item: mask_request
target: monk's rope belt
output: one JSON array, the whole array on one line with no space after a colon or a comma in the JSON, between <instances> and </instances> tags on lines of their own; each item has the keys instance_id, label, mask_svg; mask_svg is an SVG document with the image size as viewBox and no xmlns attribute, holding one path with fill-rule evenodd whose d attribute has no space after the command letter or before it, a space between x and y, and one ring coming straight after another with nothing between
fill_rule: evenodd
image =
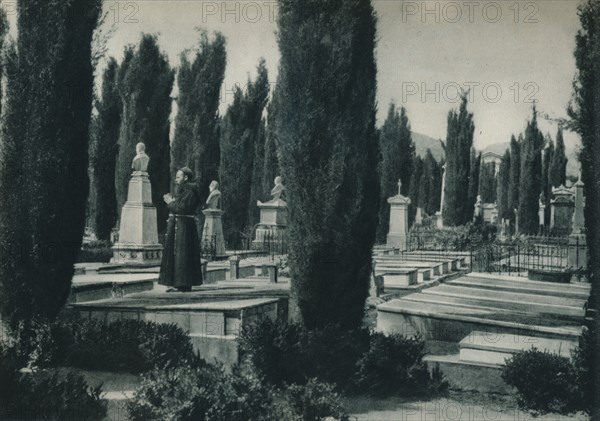
<instances>
[{"instance_id":1,"label":"monk's rope belt","mask_svg":"<svg viewBox=\"0 0 600 421\"><path fill-rule=\"evenodd\" d=\"M169 216L180 217L194 218L197 216L193 215L189 215L175 214L169 214Z\"/></svg>"}]
</instances>

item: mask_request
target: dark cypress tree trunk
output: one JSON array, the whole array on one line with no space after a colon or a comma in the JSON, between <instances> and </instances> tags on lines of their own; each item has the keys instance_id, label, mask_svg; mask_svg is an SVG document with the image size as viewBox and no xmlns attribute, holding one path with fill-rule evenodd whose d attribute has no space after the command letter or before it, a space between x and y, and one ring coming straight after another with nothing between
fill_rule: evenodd
<instances>
[{"instance_id":1,"label":"dark cypress tree trunk","mask_svg":"<svg viewBox=\"0 0 600 421\"><path fill-rule=\"evenodd\" d=\"M469 209L469 189L464 187L469 185L470 165L470 151L472 147L474 130L473 115L467 111L467 95L464 93L459 110L451 110L448 115L448 122L446 144L446 178L443 215L445 225L452 226L462 225L469 222L469 215L473 215Z\"/></svg>"},{"instance_id":2,"label":"dark cypress tree trunk","mask_svg":"<svg viewBox=\"0 0 600 421\"><path fill-rule=\"evenodd\" d=\"M520 176L521 162L520 150L521 148L521 142L518 142L512 135L510 145L510 153L511 161L508 192L508 198L510 218L512 229L514 232L516 217L515 211L518 209L519 203Z\"/></svg>"},{"instance_id":3,"label":"dark cypress tree trunk","mask_svg":"<svg viewBox=\"0 0 600 421\"><path fill-rule=\"evenodd\" d=\"M89 128L92 104L93 74L91 55L92 34L97 24L101 6L101 1L29 0L17 2L18 43L7 51L7 99L1 152L0 193L0 267L1 307L3 320L14 326L20 321L27 321L35 317L54 318L65 303L70 290L74 261L81 246L85 220L85 207L89 189L88 168Z\"/></svg>"},{"instance_id":4,"label":"dark cypress tree trunk","mask_svg":"<svg viewBox=\"0 0 600 421\"><path fill-rule=\"evenodd\" d=\"M498 172L497 195L497 201L499 217L500 221L511 218L511 211L509 203L509 186L511 163L510 151L507 149L504 155Z\"/></svg>"},{"instance_id":5,"label":"dark cypress tree trunk","mask_svg":"<svg viewBox=\"0 0 600 421\"><path fill-rule=\"evenodd\" d=\"M223 193L222 200L224 215L224 233L228 247L238 249L242 246L241 241L247 230L254 177L259 178L254 173L254 165L258 155L263 156L262 147L259 146L262 116L269 92L268 74L264 60L261 60L257 68L257 78L254 82L248 81L245 94L240 89L236 89L234 101L229 108L223 120L221 135L221 152L220 175ZM262 169L262 161L256 166ZM256 201L251 208L256 209Z\"/></svg>"},{"instance_id":6,"label":"dark cypress tree trunk","mask_svg":"<svg viewBox=\"0 0 600 421\"><path fill-rule=\"evenodd\" d=\"M150 157L148 172L152 187L152 200L157 209L158 233L165 232L168 210L162 196L170 191L170 143L169 139L170 125L171 99L170 95L173 87L174 73L170 67L166 55L160 52L156 37L151 35L143 35L139 45L133 56L128 62L120 88L123 106L117 166L118 213L127 199L127 187L131 174L131 163L135 154L136 143L145 143L147 153Z\"/></svg>"},{"instance_id":7,"label":"dark cypress tree trunk","mask_svg":"<svg viewBox=\"0 0 600 421\"><path fill-rule=\"evenodd\" d=\"M376 69L374 53L375 41L375 18L370 0L343 1L339 0L281 0L279 4L279 44L281 56L277 94L277 135L288 192L290 248L289 258L293 297L297 301L304 324L311 329L333 323L345 328L355 328L361 325L370 277L380 195L376 170L378 155L375 126Z\"/></svg>"},{"instance_id":8,"label":"dark cypress tree trunk","mask_svg":"<svg viewBox=\"0 0 600 421\"><path fill-rule=\"evenodd\" d=\"M387 200L398 193L398 181L402 181L402 194L406 196L409 191L415 153L411 135L410 125L406 114L406 110L402 107L399 113L394 103L390 103L386 120L380 130L379 140L381 151L380 173L381 177L381 192L379 221L377 235L377 242L385 243L389 227L389 216L390 210Z\"/></svg>"},{"instance_id":9,"label":"dark cypress tree trunk","mask_svg":"<svg viewBox=\"0 0 600 421\"><path fill-rule=\"evenodd\" d=\"M584 184L585 204L585 223L588 252L588 276L592 286L592 292L589 306L596 309L600 309L600 225L600 164L600 82L598 78L598 70L600 66L600 2L589 0L579 6L579 14L581 27L576 37L575 57L578 73L574 82L573 104L569 107L568 112L571 119L570 127L581 136L582 150L579 157L581 164L581 177ZM597 351L600 346L600 319L596 316L593 322L595 332L592 336L594 353L591 370L593 376L589 383L581 387L588 392L584 398L590 403L592 419L598 418L600 404L600 355Z\"/></svg>"},{"instance_id":10,"label":"dark cypress tree trunk","mask_svg":"<svg viewBox=\"0 0 600 421\"><path fill-rule=\"evenodd\" d=\"M93 178L96 195L95 218L95 230L98 240L109 240L111 232L115 226L118 218L116 198L115 179L116 160L118 149L118 141L121 122L121 101L117 89L117 82L118 64L112 57L108 63L103 76L102 91L101 98L97 106L98 112L95 128L92 161Z\"/></svg>"},{"instance_id":11,"label":"dark cypress tree trunk","mask_svg":"<svg viewBox=\"0 0 600 421\"><path fill-rule=\"evenodd\" d=\"M549 178L550 187L558 187L565 184L566 180L566 168L568 160L565 154L565 147L562 127L559 127L556 137L556 147L550 163Z\"/></svg>"},{"instance_id":12,"label":"dark cypress tree trunk","mask_svg":"<svg viewBox=\"0 0 600 421\"><path fill-rule=\"evenodd\" d=\"M518 217L519 215L519 229L521 233L526 234L533 235L537 234L539 226L538 209L539 211L539 198L543 188L542 183L542 159L541 154L544 143L544 138L537 125L537 112L534 106L532 120L528 122L522 147L519 202Z\"/></svg>"}]
</instances>

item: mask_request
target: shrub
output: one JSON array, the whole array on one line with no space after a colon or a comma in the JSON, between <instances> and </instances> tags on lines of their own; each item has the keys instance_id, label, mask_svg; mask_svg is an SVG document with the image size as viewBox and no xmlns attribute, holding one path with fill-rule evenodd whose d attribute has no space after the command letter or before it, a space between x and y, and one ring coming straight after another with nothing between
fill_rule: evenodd
<instances>
[{"instance_id":1,"label":"shrub","mask_svg":"<svg viewBox=\"0 0 600 421\"><path fill-rule=\"evenodd\" d=\"M542 352L534 348L530 350L517 353L507 361L502 373L502 377L507 384L516 388L517 402L521 408L537 413L542 413L554 412L564 414L576 412L579 392L577 386L577 374L574 366L568 358L546 352Z\"/></svg>"},{"instance_id":2,"label":"shrub","mask_svg":"<svg viewBox=\"0 0 600 421\"><path fill-rule=\"evenodd\" d=\"M58 366L70 366L86 369L138 373L147 371L155 367L177 366L202 364L199 357L195 354L188 335L180 328L171 324L159 324L151 322L130 320L120 320L108 324L95 320L86 320L74 317L60 320L39 328L37 347L34 364L45 367Z\"/></svg>"},{"instance_id":3,"label":"shrub","mask_svg":"<svg viewBox=\"0 0 600 421\"><path fill-rule=\"evenodd\" d=\"M244 329L240 337L240 352L244 360L259 371L269 382L278 387L288 384L305 385L312 378L332 384L345 393L367 393L376 395L400 394L405 395L441 393L447 389L447 383L443 380L439 371L430 375L422 358L424 354L424 342L418 338L410 339L397 335L387 337L379 333L371 333L365 329L347 331L331 326L316 330L308 330L297 324L285 324L267 320Z\"/></svg>"},{"instance_id":4,"label":"shrub","mask_svg":"<svg viewBox=\"0 0 600 421\"><path fill-rule=\"evenodd\" d=\"M89 243L83 243L82 248L77 258L76 263L88 262L87 263L93 262L104 263L108 263L113 255L112 247L112 243L109 241L102 241L93 241Z\"/></svg>"},{"instance_id":5,"label":"shrub","mask_svg":"<svg viewBox=\"0 0 600 421\"><path fill-rule=\"evenodd\" d=\"M243 373L236 369L231 375L225 374L221 368L214 366L208 366L201 368L192 369L186 368L172 368L165 370L154 370L144 375L143 381L132 399L127 402L127 410L132 421L172 420L183 421L234 421L238 420L263 421L277 419L273 402L272 391L261 379L252 373Z\"/></svg>"},{"instance_id":6,"label":"shrub","mask_svg":"<svg viewBox=\"0 0 600 421\"><path fill-rule=\"evenodd\" d=\"M424 353L424 342L419 338L407 338L400 335L386 336L380 333L372 333L370 348L357 363L357 369L355 377L355 381L358 390L377 396L385 396L395 394L399 394L403 396L418 395L428 395L442 392L448 387L447 382L443 381L438 371L434 378L430 375L426 365L422 360Z\"/></svg>"},{"instance_id":7,"label":"shrub","mask_svg":"<svg viewBox=\"0 0 600 421\"><path fill-rule=\"evenodd\" d=\"M283 393L284 400L279 409L280 420L321 421L328 417L332 417L340 421L348 421L349 417L342 405L340 397L334 390L334 386L326 383L321 383L316 379L313 378L308 381L306 385L302 386L298 385L290 385Z\"/></svg>"},{"instance_id":8,"label":"shrub","mask_svg":"<svg viewBox=\"0 0 600 421\"><path fill-rule=\"evenodd\" d=\"M352 385L352 378L356 369L356 363L369 348L369 332L365 329L345 331L331 325L320 329L308 330L297 324L288 324L266 320L244 329L239 339L240 353L274 385L281 386L286 383L305 384L311 378L315 377L324 382L331 383L348 391Z\"/></svg>"},{"instance_id":9,"label":"shrub","mask_svg":"<svg viewBox=\"0 0 600 421\"><path fill-rule=\"evenodd\" d=\"M297 324L289 324L282 322L277 322L264 318L261 322L244 327L238 339L240 357L248 361L271 383L277 386L281 386L286 383L305 383L303 355L300 344L303 334L302 327Z\"/></svg>"},{"instance_id":10,"label":"shrub","mask_svg":"<svg viewBox=\"0 0 600 421\"><path fill-rule=\"evenodd\" d=\"M34 371L29 373L24 373L20 371L19 357L15 348L0 343L0 409L5 412L2 417L17 420L60 420L71 419L95 421L104 419L107 413L106 402L100 398L101 392L101 387L90 389L85 381L80 375L69 373L64 377L60 376L57 371L49 370Z\"/></svg>"},{"instance_id":11,"label":"shrub","mask_svg":"<svg viewBox=\"0 0 600 421\"><path fill-rule=\"evenodd\" d=\"M579 342L578 348L573 352L572 359L577 379L576 384L579 389L577 406L590 414L600 404L597 400L597 386L594 381L594 376L596 364L595 356L597 352L594 345L597 337L596 330L596 321L592 321L590 328L585 328Z\"/></svg>"}]
</instances>

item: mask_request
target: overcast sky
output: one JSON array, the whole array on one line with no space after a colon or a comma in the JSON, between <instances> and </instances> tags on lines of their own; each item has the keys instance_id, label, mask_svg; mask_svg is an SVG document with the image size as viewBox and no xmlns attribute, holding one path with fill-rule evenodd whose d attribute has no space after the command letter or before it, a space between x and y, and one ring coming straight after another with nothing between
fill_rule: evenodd
<instances>
[{"instance_id":1,"label":"overcast sky","mask_svg":"<svg viewBox=\"0 0 600 421\"><path fill-rule=\"evenodd\" d=\"M509 141L511 134L522 132L531 113L532 100L537 101L539 110L553 117L566 117L565 108L571 96L571 83L576 70L573 56L574 40L579 24L576 9L578 1L569 0L549 1L458 1L454 2L373 0L378 16L378 124L383 123L390 100L406 107L413 130L437 138L445 139L447 112L458 105L457 89L471 87L471 105L476 126L475 143L479 149L494 143ZM121 60L124 45L138 42L142 32L158 34L160 46L167 54L172 65L178 65L180 52L197 44L198 37L195 28L200 27L212 32L221 31L227 38L227 68L222 94L222 113L232 98L231 89L234 84L245 84L249 74L253 77L260 56L266 59L271 82L275 83L279 56L276 39L277 2L273 1L171 1L148 0L128 2L105 1L105 10L109 12L107 24L116 23L116 30L109 42L109 53ZM542 131L556 135L556 125L550 122L541 122ZM576 135L566 134L566 142L577 142Z\"/></svg>"}]
</instances>

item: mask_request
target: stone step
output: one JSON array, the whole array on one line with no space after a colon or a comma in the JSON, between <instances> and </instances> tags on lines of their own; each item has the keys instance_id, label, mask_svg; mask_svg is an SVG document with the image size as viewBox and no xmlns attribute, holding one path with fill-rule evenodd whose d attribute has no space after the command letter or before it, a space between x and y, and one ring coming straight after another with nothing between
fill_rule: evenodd
<instances>
[{"instance_id":1,"label":"stone step","mask_svg":"<svg viewBox=\"0 0 600 421\"><path fill-rule=\"evenodd\" d=\"M543 296L536 294L530 294L492 290L458 286L446 284L428 290L427 293L436 294L467 297L471 296L483 299L488 299L498 301L533 303L547 305L554 305L568 307L583 310L586 304L586 300L580 299L557 296Z\"/></svg>"},{"instance_id":2,"label":"stone step","mask_svg":"<svg viewBox=\"0 0 600 421\"><path fill-rule=\"evenodd\" d=\"M528 315L532 320L536 318L539 319L549 318L571 324L580 324L583 317L584 312L576 309L545 305L533 305L529 303L509 302L500 300L480 299L473 297L452 296L436 294L413 294L402 297L403 299L425 303L438 304L444 304L475 309L492 310L500 314L515 314Z\"/></svg>"},{"instance_id":3,"label":"stone step","mask_svg":"<svg viewBox=\"0 0 600 421\"><path fill-rule=\"evenodd\" d=\"M590 292L591 290L591 284L584 282L573 282L566 284L533 280L528 279L527 277L512 275L505 275L490 273L472 272L465 275L465 278L472 278L481 281L493 280L510 283L516 283L520 285L529 285L533 287L547 288L551 288L559 290L571 291Z\"/></svg>"},{"instance_id":4,"label":"stone step","mask_svg":"<svg viewBox=\"0 0 600 421\"><path fill-rule=\"evenodd\" d=\"M179 303L177 295L173 294L171 299L159 305L153 305L152 303L132 302L128 305L120 303L122 305L111 305L111 301L105 302L95 302L72 304L70 308L78 312L82 317L95 319L109 323L116 320L126 319L141 320L163 323L175 324L190 334L223 336L224 335L237 335L242 327L257 320L262 317L268 317L274 320L282 315L283 307L287 304L276 298L255 298L221 301L210 301Z\"/></svg>"},{"instance_id":5,"label":"stone step","mask_svg":"<svg viewBox=\"0 0 600 421\"><path fill-rule=\"evenodd\" d=\"M405 267L423 269L431 269L431 274L434 276L438 276L442 273L444 266L442 263L432 262L425 262L411 261L392 259L384 259L376 258L374 260L376 269L380 267Z\"/></svg>"},{"instance_id":6,"label":"stone step","mask_svg":"<svg viewBox=\"0 0 600 421\"><path fill-rule=\"evenodd\" d=\"M490 364L465 362L460 360L459 354L452 354L450 355L427 355L422 359L427 365L430 371L437 367L443 373L444 377L449 383L450 388L454 390L468 391L482 393L505 394L510 394L513 390L502 380L502 368L496 365Z\"/></svg>"},{"instance_id":7,"label":"stone step","mask_svg":"<svg viewBox=\"0 0 600 421\"><path fill-rule=\"evenodd\" d=\"M417 284L418 280L418 269L398 268L387 268L382 270L382 272L377 271L383 277L384 283L384 288L390 288L408 286Z\"/></svg>"},{"instance_id":8,"label":"stone step","mask_svg":"<svg viewBox=\"0 0 600 421\"><path fill-rule=\"evenodd\" d=\"M532 284L526 281L525 282L498 280L489 279L471 278L463 277L449 282L448 284L459 286L493 290L507 292L512 292L548 296L554 296L586 300L590 297L588 291L553 288L555 284L545 285L538 285Z\"/></svg>"},{"instance_id":9,"label":"stone step","mask_svg":"<svg viewBox=\"0 0 600 421\"><path fill-rule=\"evenodd\" d=\"M472 331L481 331L491 333L517 333L525 335L554 338L563 338L571 340L577 340L581 333L581 325L575 325L571 322L549 318L533 318L531 314L509 313L499 311L493 308L474 308L445 304L413 301L404 299L394 299L377 306L377 330L386 334L396 333L411 336L418 333L426 341L432 340L458 343Z\"/></svg>"},{"instance_id":10,"label":"stone step","mask_svg":"<svg viewBox=\"0 0 600 421\"><path fill-rule=\"evenodd\" d=\"M503 366L506 359L510 358L518 352L536 348L541 351L556 354L568 358L571 356L571 352L577 348L578 342L574 340L543 338L529 335L513 334L490 334L486 332L474 331L460 341L459 345L460 349L460 360L464 362L482 363Z\"/></svg>"}]
</instances>

